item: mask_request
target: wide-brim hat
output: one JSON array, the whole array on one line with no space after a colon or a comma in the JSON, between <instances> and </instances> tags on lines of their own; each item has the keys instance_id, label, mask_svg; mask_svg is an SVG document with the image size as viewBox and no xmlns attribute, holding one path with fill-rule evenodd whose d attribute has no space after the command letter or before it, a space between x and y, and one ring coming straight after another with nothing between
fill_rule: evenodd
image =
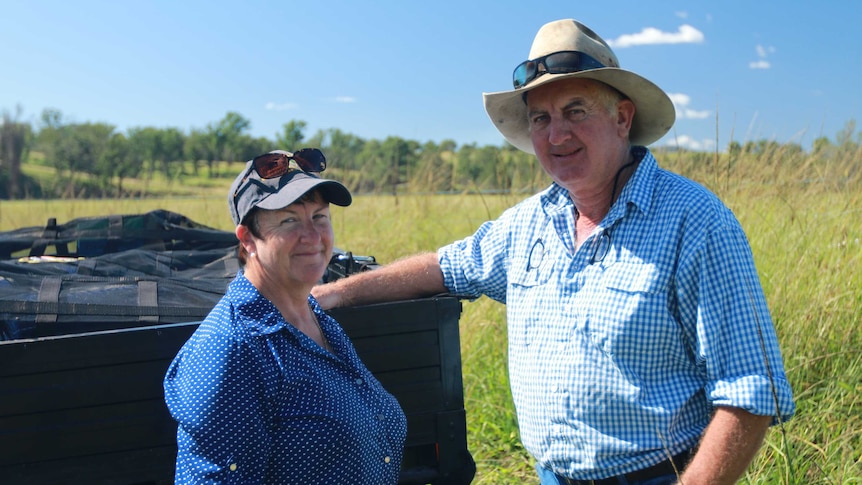
<instances>
[{"instance_id":1,"label":"wide-brim hat","mask_svg":"<svg viewBox=\"0 0 862 485\"><path fill-rule=\"evenodd\" d=\"M315 174L296 169L292 169L282 176L275 179L261 179L253 169L253 160L249 160L245 168L232 183L228 193L228 203L232 219L238 226L253 208L257 207L270 210L276 210L284 208L297 201L310 191L314 189L319 190L322 196L327 202L341 206L349 206L352 202L352 197L348 189L340 183L334 180L321 178Z\"/></svg>"},{"instance_id":2,"label":"wide-brim hat","mask_svg":"<svg viewBox=\"0 0 862 485\"><path fill-rule=\"evenodd\" d=\"M675 110L673 104L665 92L655 84L637 74L620 68L617 58L606 42L589 28L572 18L547 23L540 28L534 39L528 59L536 59L555 52L566 51L579 51L594 58L606 67L589 69L574 72L557 74L543 73L523 86L514 90L483 94L485 109L491 120L507 141L517 148L532 154L534 150L531 142L525 93L539 86L563 79L580 78L597 80L614 87L633 102L636 109L629 135L630 144L647 146L656 141L669 131L675 120Z\"/></svg>"}]
</instances>

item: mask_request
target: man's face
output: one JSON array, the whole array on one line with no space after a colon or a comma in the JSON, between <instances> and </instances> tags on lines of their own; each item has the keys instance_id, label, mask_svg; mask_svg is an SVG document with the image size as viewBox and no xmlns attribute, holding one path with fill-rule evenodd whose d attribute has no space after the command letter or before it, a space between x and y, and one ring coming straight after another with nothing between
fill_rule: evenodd
<instances>
[{"instance_id":1,"label":"man's face","mask_svg":"<svg viewBox=\"0 0 862 485\"><path fill-rule=\"evenodd\" d=\"M531 90L527 97L528 116L532 142L536 155L546 172L559 184L566 188L575 196L584 197L610 191L616 171L628 160L628 135L635 109L631 100L619 100L616 92L602 83L592 80L575 78L552 82Z\"/></svg>"}]
</instances>

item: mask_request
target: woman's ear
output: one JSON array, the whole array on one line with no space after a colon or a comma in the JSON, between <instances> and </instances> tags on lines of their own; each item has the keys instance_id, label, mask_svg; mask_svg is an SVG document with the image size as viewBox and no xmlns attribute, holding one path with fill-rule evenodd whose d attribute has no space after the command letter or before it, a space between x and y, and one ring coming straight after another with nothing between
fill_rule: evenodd
<instances>
[{"instance_id":1,"label":"woman's ear","mask_svg":"<svg viewBox=\"0 0 862 485\"><path fill-rule=\"evenodd\" d=\"M236 227L235 233L237 238L247 253L251 253L256 252L256 245L252 233L246 225L241 224Z\"/></svg>"}]
</instances>

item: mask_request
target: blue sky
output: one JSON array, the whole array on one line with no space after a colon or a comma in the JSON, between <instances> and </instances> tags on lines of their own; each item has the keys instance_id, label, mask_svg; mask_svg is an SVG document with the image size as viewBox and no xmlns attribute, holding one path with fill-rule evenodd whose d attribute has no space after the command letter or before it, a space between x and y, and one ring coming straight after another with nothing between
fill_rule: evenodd
<instances>
[{"instance_id":1,"label":"blue sky","mask_svg":"<svg viewBox=\"0 0 862 485\"><path fill-rule=\"evenodd\" d=\"M849 121L859 119L862 77L862 3L854 1L591 1L418 1L406 0L353 2L342 0L270 1L90 1L0 0L0 109L12 114L21 106L20 120L36 123L43 108L58 108L68 122L107 122L122 130L137 126L203 128L233 110L251 121L251 135L273 138L290 119L307 122L306 137L321 129L335 128L367 139L397 136L422 142L451 139L460 144L501 145L503 140L485 115L481 93L511 89L511 72L527 55L535 33L543 23L562 18L577 18L612 43L622 66L652 80L669 94L677 106L677 123L657 145L675 144L702 150L724 149L730 141L768 140L799 143L807 148L821 135L833 140Z\"/></svg>"}]
</instances>

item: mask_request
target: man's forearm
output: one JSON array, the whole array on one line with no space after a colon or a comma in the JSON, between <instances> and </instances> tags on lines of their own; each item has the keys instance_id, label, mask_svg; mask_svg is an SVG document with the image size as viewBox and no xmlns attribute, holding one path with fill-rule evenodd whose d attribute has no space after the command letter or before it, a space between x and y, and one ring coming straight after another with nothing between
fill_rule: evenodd
<instances>
[{"instance_id":1,"label":"man's forearm","mask_svg":"<svg viewBox=\"0 0 862 485\"><path fill-rule=\"evenodd\" d=\"M324 309L390 301L395 301L421 297L446 292L436 253L424 253L400 260L373 270L352 275L331 283L314 287L312 293Z\"/></svg>"},{"instance_id":2,"label":"man's forearm","mask_svg":"<svg viewBox=\"0 0 862 485\"><path fill-rule=\"evenodd\" d=\"M679 482L682 485L695 485L708 484L712 485L735 484L745 471L761 446L772 417L755 415L738 408L726 407L718 407L702 438L697 452L683 473Z\"/></svg>"}]
</instances>

